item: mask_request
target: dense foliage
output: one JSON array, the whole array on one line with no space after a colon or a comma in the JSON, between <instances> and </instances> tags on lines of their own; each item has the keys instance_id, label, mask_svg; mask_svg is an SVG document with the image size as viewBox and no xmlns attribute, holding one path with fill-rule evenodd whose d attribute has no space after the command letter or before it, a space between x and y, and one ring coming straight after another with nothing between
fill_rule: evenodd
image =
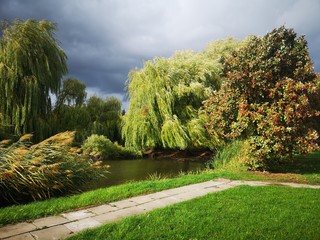
<instances>
[{"instance_id":1,"label":"dense foliage","mask_svg":"<svg viewBox=\"0 0 320 240\"><path fill-rule=\"evenodd\" d=\"M61 85L61 79L67 71L66 56L54 35L57 26L50 21L39 21L31 19L26 21L18 20L12 24L5 22L1 23L2 35L0 42L0 139L15 138L27 133L33 132L33 141L38 142L59 132L70 130L77 130L77 140L81 142L87 137L94 133L105 135L113 141L121 141L120 129L121 123L121 102L114 97L103 99L93 96L86 103L86 85L77 79L66 78ZM55 94L57 100L53 111L50 97Z\"/></svg>"},{"instance_id":2,"label":"dense foliage","mask_svg":"<svg viewBox=\"0 0 320 240\"><path fill-rule=\"evenodd\" d=\"M101 162L94 162L80 154L80 150L70 146L73 140L74 132L65 132L56 135L46 140L35 145L31 145L28 141L31 136L27 135L22 136L19 141L7 146L8 142L2 141L0 147L0 199L2 204L24 202L32 200L41 200L55 196L79 191L89 182L107 174L107 171L101 166Z\"/></svg>"},{"instance_id":3,"label":"dense foliage","mask_svg":"<svg viewBox=\"0 0 320 240\"><path fill-rule=\"evenodd\" d=\"M114 97L109 97L105 99L100 98L95 96L88 99L86 107L91 119L90 126L89 124L91 130L89 134L97 134L105 136L112 141L116 141L121 142L121 128L122 120L121 101Z\"/></svg>"},{"instance_id":4,"label":"dense foliage","mask_svg":"<svg viewBox=\"0 0 320 240\"><path fill-rule=\"evenodd\" d=\"M86 99L87 94L86 91L86 85L79 80L77 79L72 78L68 78L63 81L63 85L61 90L59 93L56 106L58 107L63 104L65 104L69 106L75 105L76 106L82 106L84 103Z\"/></svg>"},{"instance_id":5,"label":"dense foliage","mask_svg":"<svg viewBox=\"0 0 320 240\"><path fill-rule=\"evenodd\" d=\"M229 56L222 59L224 77L226 78L220 90L205 103L207 114L210 120L208 124L209 133L218 135L220 139L227 141L249 138L251 146L251 151L256 160L250 167L263 167L276 161L290 159L295 153L307 153L319 148L317 141L319 136L320 110L320 92L315 83L316 75L308 51L307 43L303 36L297 37L293 30L280 27L262 37L251 37L247 46L235 51Z\"/></svg>"},{"instance_id":6,"label":"dense foliage","mask_svg":"<svg viewBox=\"0 0 320 240\"><path fill-rule=\"evenodd\" d=\"M150 61L144 62L144 68L131 71L129 75L128 90L130 101L129 110L125 117L125 121L122 134L125 139L126 146L142 149L153 148L158 148L185 149L207 147L211 145L204 127L204 120L200 110L203 101L208 98L211 92L219 88L220 84L221 65L218 60L225 54L236 48L241 44L233 39L228 39L210 44L204 52L195 53L191 51L178 52L173 56L169 58L156 58Z\"/></svg>"},{"instance_id":7,"label":"dense foliage","mask_svg":"<svg viewBox=\"0 0 320 240\"><path fill-rule=\"evenodd\" d=\"M92 134L97 134L104 135L112 141L121 141L121 126L122 120L121 103L116 97L111 97L104 99L96 96L92 96L87 101L86 96L87 94L85 90L86 86L80 81L76 79L66 79L63 83L63 87L60 92L56 106L49 120L51 124L52 131L57 132L77 130L76 141L81 144L86 138Z\"/></svg>"},{"instance_id":8,"label":"dense foliage","mask_svg":"<svg viewBox=\"0 0 320 240\"><path fill-rule=\"evenodd\" d=\"M67 71L66 60L67 58L64 52L59 46L54 34L56 27L53 23L46 21L29 20L25 22L18 19L15 23L7 25L2 31L2 38L0 38L0 115L2 119L0 124L5 132L19 135L30 132L45 132L48 126L46 119L51 110L51 102L49 93L57 93L60 87L60 82L62 77Z\"/></svg>"},{"instance_id":9,"label":"dense foliage","mask_svg":"<svg viewBox=\"0 0 320 240\"><path fill-rule=\"evenodd\" d=\"M252 163L254 160L251 153L250 148L250 142L247 140L237 140L232 142L231 142L226 145L222 148L219 149L215 154L212 160L208 161L206 164L207 167L211 169L239 169L239 168L244 166L249 163Z\"/></svg>"},{"instance_id":10,"label":"dense foliage","mask_svg":"<svg viewBox=\"0 0 320 240\"><path fill-rule=\"evenodd\" d=\"M141 153L132 149L129 149L121 146L116 142L114 143L111 141L106 137L102 135L93 134L85 140L83 145L82 146L84 153L89 155L97 159L130 159L132 158L141 157Z\"/></svg>"}]
</instances>

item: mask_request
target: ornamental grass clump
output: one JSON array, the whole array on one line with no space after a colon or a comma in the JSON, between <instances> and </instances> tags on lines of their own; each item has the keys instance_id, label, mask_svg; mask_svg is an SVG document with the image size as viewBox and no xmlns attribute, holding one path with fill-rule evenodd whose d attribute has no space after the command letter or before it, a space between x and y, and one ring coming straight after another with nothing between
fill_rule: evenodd
<instances>
[{"instance_id":1,"label":"ornamental grass clump","mask_svg":"<svg viewBox=\"0 0 320 240\"><path fill-rule=\"evenodd\" d=\"M29 141L32 135L24 135L16 142L10 145L6 145L5 142L0 143L0 202L4 205L47 199L51 197L56 196L79 192L87 183L96 179L106 176L108 172L101 164L101 162L96 162L84 157L79 149L71 147L75 132L65 132L56 135L33 146Z\"/></svg>"},{"instance_id":2,"label":"ornamental grass clump","mask_svg":"<svg viewBox=\"0 0 320 240\"><path fill-rule=\"evenodd\" d=\"M219 149L211 161L207 162L206 164L208 168L213 169L211 168L218 169L233 169L238 168L245 165L254 165L255 163L255 158L252 156L250 142L247 140L237 140L235 141L230 143Z\"/></svg>"}]
</instances>

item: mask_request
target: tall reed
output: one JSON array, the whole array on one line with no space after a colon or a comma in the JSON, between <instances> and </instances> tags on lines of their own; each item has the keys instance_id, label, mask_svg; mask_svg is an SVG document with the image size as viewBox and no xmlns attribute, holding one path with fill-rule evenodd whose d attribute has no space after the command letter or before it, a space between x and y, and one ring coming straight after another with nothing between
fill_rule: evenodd
<instances>
[{"instance_id":1,"label":"tall reed","mask_svg":"<svg viewBox=\"0 0 320 240\"><path fill-rule=\"evenodd\" d=\"M6 204L19 203L34 200L41 200L55 196L78 192L89 182L101 177L106 177L107 171L101 164L101 162L95 162L83 156L80 150L71 146L75 132L63 132L32 146L29 140L33 136L29 134L22 136L18 141L10 145L5 142L0 143L0 199L1 203Z\"/></svg>"}]
</instances>

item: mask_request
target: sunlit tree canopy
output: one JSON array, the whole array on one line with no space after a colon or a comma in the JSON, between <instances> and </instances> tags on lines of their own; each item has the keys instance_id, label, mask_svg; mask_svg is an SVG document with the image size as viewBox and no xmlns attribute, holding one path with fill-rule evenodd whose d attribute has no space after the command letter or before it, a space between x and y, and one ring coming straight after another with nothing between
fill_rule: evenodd
<instances>
[{"instance_id":1,"label":"sunlit tree canopy","mask_svg":"<svg viewBox=\"0 0 320 240\"><path fill-rule=\"evenodd\" d=\"M237 139L250 139L250 150L255 160L248 164L251 168L266 168L278 161L293 160L292 156L296 154L306 154L319 149L320 117L320 92L317 86L317 75L314 70L307 43L304 36L297 36L294 30L282 26L273 30L262 37L251 37L247 45L223 59L223 75L226 79L217 93L206 101L205 106L208 118L208 129L210 134L217 134L219 138L227 142L233 141Z\"/></svg>"},{"instance_id":2,"label":"sunlit tree canopy","mask_svg":"<svg viewBox=\"0 0 320 240\"><path fill-rule=\"evenodd\" d=\"M54 35L56 29L56 25L48 21L26 20L28 21L17 20L12 24L6 25L2 32L2 37L0 40L0 112L3 119L2 125L9 127L13 133L19 135L28 132L32 132L41 127L42 119L46 117L51 109L51 104L50 93L56 94L60 87L61 78L67 71L66 60L67 58Z\"/></svg>"},{"instance_id":3,"label":"sunlit tree canopy","mask_svg":"<svg viewBox=\"0 0 320 240\"><path fill-rule=\"evenodd\" d=\"M176 149L184 149L196 147L207 147L207 137L206 132L203 126L203 121L201 111L202 101L208 98L212 91L218 89L221 83L220 81L221 67L220 58L242 44L233 39L227 39L222 41L218 41L211 44L202 52L184 51L176 52L171 58L156 58L150 61L145 62L143 68L139 70L133 70L129 73L128 92L130 100L129 110L125 117L125 123L123 127L123 136L125 139L126 146L142 149L160 147Z\"/></svg>"}]
</instances>

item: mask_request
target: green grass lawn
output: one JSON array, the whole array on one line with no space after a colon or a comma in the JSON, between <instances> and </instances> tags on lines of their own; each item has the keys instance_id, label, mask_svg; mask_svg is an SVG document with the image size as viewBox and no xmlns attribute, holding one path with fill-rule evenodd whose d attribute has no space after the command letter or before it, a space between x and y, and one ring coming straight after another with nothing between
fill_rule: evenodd
<instances>
[{"instance_id":1,"label":"green grass lawn","mask_svg":"<svg viewBox=\"0 0 320 240\"><path fill-rule=\"evenodd\" d=\"M27 204L0 208L0 226L6 224L36 219L41 217L55 215L63 212L70 211L80 208L114 201L127 198L138 195L150 193L181 186L210 180L219 177L234 179L249 180L264 180L283 181L298 182L316 184L320 184L320 151L312 155L291 163L287 167L283 165L269 173L249 172L244 169L223 170L213 171L207 171L197 174L184 175L176 178L148 181L134 182L122 185L94 190L68 197L53 198L48 200L35 202Z\"/></svg>"},{"instance_id":2,"label":"green grass lawn","mask_svg":"<svg viewBox=\"0 0 320 240\"><path fill-rule=\"evenodd\" d=\"M210 180L216 177L216 174L212 172L197 174L193 174L182 176L178 178L149 181L134 182L116 186L94 190L67 197L54 198L42 201L39 201L23 205L17 205L1 208L0 209L0 226L5 224L18 222L27 220L31 220L45 216L55 215L64 212L88 206L102 204L143 194L150 193L181 186Z\"/></svg>"},{"instance_id":3,"label":"green grass lawn","mask_svg":"<svg viewBox=\"0 0 320 240\"><path fill-rule=\"evenodd\" d=\"M274 186L258 187L241 186L235 188L211 194L185 202L153 211L147 214L126 218L116 223L105 225L101 227L83 232L70 238L70 240L91 239L167 239L177 240L180 239L233 239L286 239L295 240L320 239L320 191L315 189L298 189L287 187Z\"/></svg>"},{"instance_id":4,"label":"green grass lawn","mask_svg":"<svg viewBox=\"0 0 320 240\"><path fill-rule=\"evenodd\" d=\"M294 161L280 165L270 170L274 173L293 174L299 175L305 177L307 182L312 184L320 184L320 151L316 151L316 152L309 154L306 156L298 156Z\"/></svg>"}]
</instances>

